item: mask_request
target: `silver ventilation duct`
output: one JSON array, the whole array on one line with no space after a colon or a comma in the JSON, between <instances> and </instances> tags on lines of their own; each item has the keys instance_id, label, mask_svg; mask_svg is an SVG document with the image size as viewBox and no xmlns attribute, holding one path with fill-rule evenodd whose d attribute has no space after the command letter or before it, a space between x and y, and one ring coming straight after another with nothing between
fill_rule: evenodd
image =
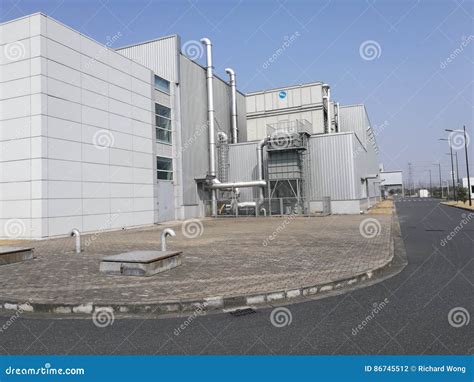
<instances>
[{"instance_id":1,"label":"silver ventilation duct","mask_svg":"<svg viewBox=\"0 0 474 382\"><path fill-rule=\"evenodd\" d=\"M226 68L225 70L229 75L231 90L231 114L232 136L232 143L238 143L238 136L237 115L237 111L236 88L236 78L235 71L230 68Z\"/></svg>"},{"instance_id":2,"label":"silver ventilation duct","mask_svg":"<svg viewBox=\"0 0 474 382\"><path fill-rule=\"evenodd\" d=\"M209 130L208 134L209 138L209 177L216 179L216 153L215 130L214 123L215 117L213 91L213 76L212 53L212 42L207 38L202 38L200 42L206 46L206 71L207 87L208 109L208 125ZM212 211L212 216L217 216L217 193L214 188L212 191L212 201L211 205Z\"/></svg>"},{"instance_id":3,"label":"silver ventilation duct","mask_svg":"<svg viewBox=\"0 0 474 382\"><path fill-rule=\"evenodd\" d=\"M265 138L258 143L257 148L257 167L258 180L260 181L264 181L263 170L263 147L267 144L268 140L269 139ZM264 194L263 187L267 185L265 181L265 185L259 189L259 199L262 200L264 199Z\"/></svg>"},{"instance_id":4,"label":"silver ventilation duct","mask_svg":"<svg viewBox=\"0 0 474 382\"><path fill-rule=\"evenodd\" d=\"M336 121L337 125L337 129L336 132L339 132L340 130L340 105L338 101L336 104L337 113L337 117Z\"/></svg>"},{"instance_id":5,"label":"silver ventilation duct","mask_svg":"<svg viewBox=\"0 0 474 382\"><path fill-rule=\"evenodd\" d=\"M266 138L257 145L258 163L258 175L259 179L255 181L248 181L221 183L217 177L216 170L216 153L215 130L215 117L213 91L213 76L212 53L212 42L207 38L203 38L199 41L206 47L206 69L207 87L208 109L209 141L209 178L207 182L212 191L212 195L211 210L212 216L217 216L217 189L230 189L234 190L238 188L251 187L261 187L260 195L263 200L263 189L267 184L263 177L263 147L267 142ZM231 76L231 86L233 86L232 113L233 140L237 141L237 120L235 90L235 73L230 69L225 69ZM221 139L226 139L227 135L220 135Z\"/></svg>"},{"instance_id":6,"label":"silver ventilation duct","mask_svg":"<svg viewBox=\"0 0 474 382\"><path fill-rule=\"evenodd\" d=\"M327 133L331 133L332 125L332 120L330 103L331 93L330 86L327 84L323 84L322 87L327 89L327 95L323 97L327 102L327 125L326 130L327 128Z\"/></svg>"}]
</instances>

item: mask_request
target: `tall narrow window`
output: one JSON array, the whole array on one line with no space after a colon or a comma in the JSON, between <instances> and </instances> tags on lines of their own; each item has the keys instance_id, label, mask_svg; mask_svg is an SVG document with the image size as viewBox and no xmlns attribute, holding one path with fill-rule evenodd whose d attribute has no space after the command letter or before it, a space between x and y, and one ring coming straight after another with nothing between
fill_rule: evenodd
<instances>
[{"instance_id":1,"label":"tall narrow window","mask_svg":"<svg viewBox=\"0 0 474 382\"><path fill-rule=\"evenodd\" d=\"M159 90L168 94L170 93L170 82L156 75L154 76L155 88L155 89Z\"/></svg>"},{"instance_id":2,"label":"tall narrow window","mask_svg":"<svg viewBox=\"0 0 474 382\"><path fill-rule=\"evenodd\" d=\"M173 180L173 166L172 159L170 158L163 157L157 156L157 179L160 180Z\"/></svg>"},{"instance_id":3,"label":"tall narrow window","mask_svg":"<svg viewBox=\"0 0 474 382\"><path fill-rule=\"evenodd\" d=\"M155 115L156 137L157 141L167 143L172 143L172 132L171 113L171 109L156 103L155 106Z\"/></svg>"}]
</instances>

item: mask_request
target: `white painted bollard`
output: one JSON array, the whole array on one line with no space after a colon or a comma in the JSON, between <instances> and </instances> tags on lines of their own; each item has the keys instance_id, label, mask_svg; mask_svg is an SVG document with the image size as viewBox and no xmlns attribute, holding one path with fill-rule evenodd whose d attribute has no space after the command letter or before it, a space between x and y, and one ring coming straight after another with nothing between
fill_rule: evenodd
<instances>
[{"instance_id":1,"label":"white painted bollard","mask_svg":"<svg viewBox=\"0 0 474 382\"><path fill-rule=\"evenodd\" d=\"M75 237L75 252L78 254L82 253L81 252L81 241L80 237L81 237L80 233L78 229L72 229L71 233L71 237Z\"/></svg>"},{"instance_id":2,"label":"white painted bollard","mask_svg":"<svg viewBox=\"0 0 474 382\"><path fill-rule=\"evenodd\" d=\"M168 236L172 236L172 237L176 236L176 234L174 230L170 228L167 228L163 230L161 234L161 251L163 251L163 252L167 250L166 247L166 237Z\"/></svg>"}]
</instances>

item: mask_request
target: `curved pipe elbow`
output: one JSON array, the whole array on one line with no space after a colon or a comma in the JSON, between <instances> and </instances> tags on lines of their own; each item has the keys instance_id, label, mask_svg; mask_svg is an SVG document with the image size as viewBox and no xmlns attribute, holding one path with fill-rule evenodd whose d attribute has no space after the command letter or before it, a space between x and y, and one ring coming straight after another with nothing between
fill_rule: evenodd
<instances>
[{"instance_id":1,"label":"curved pipe elbow","mask_svg":"<svg viewBox=\"0 0 474 382\"><path fill-rule=\"evenodd\" d=\"M230 68L226 68L225 71L229 76L231 81L231 82L235 81L235 72L234 70Z\"/></svg>"},{"instance_id":2,"label":"curved pipe elbow","mask_svg":"<svg viewBox=\"0 0 474 382\"><path fill-rule=\"evenodd\" d=\"M212 43L210 39L208 38L202 38L201 37L200 42L203 44L208 46L213 44Z\"/></svg>"},{"instance_id":3,"label":"curved pipe elbow","mask_svg":"<svg viewBox=\"0 0 474 382\"><path fill-rule=\"evenodd\" d=\"M170 228L167 228L163 230L161 234L161 251L163 251L163 252L167 250L166 241L166 237L169 236L175 237L176 235L175 231L174 230Z\"/></svg>"}]
</instances>

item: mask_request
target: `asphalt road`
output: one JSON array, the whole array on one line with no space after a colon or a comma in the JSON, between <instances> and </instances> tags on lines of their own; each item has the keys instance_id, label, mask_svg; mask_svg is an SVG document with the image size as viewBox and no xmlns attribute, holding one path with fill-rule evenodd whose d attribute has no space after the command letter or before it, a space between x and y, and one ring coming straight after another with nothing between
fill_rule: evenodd
<instances>
[{"instance_id":1,"label":"asphalt road","mask_svg":"<svg viewBox=\"0 0 474 382\"><path fill-rule=\"evenodd\" d=\"M9 328L0 332L0 353L7 354L474 354L473 322L466 325L468 317L474 315L473 285L474 281L474 217L466 224L461 222L470 212L441 205L434 199L406 199L395 202L408 258L408 265L397 275L370 286L327 298L288 305L284 311L282 307L258 309L255 313L238 316L222 313L196 317L160 318L141 317L137 319L115 317L114 322L103 328L97 327L91 319L77 319L21 315L12 318L11 313L2 313L0 324L9 323ZM456 232L451 240L441 243L452 232ZM274 311L274 325L271 318Z\"/></svg>"}]
</instances>

